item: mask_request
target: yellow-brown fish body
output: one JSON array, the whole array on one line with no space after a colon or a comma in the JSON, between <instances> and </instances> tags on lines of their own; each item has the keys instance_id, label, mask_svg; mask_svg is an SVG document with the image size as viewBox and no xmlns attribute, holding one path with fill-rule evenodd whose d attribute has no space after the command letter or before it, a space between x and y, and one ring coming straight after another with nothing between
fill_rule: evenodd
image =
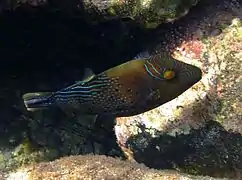
<instances>
[{"instance_id":1,"label":"yellow-brown fish body","mask_svg":"<svg viewBox=\"0 0 242 180\"><path fill-rule=\"evenodd\" d=\"M163 55L157 55L143 59L135 59L110 69L104 72L94 76L89 81L81 81L73 85L56 92L50 93L26 93L23 97L27 109L32 110L49 107L50 106L58 106L64 109L68 108L75 112L93 115L102 115L106 114L118 116L130 116L142 113L161 105L175 98L193 85L201 79L201 70L196 67L174 59L172 57Z\"/></svg>"}]
</instances>

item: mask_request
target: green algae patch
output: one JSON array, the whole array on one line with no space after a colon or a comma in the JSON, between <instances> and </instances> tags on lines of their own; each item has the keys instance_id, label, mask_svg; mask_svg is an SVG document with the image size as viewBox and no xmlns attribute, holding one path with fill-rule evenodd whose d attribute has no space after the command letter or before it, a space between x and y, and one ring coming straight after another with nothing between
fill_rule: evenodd
<instances>
[{"instance_id":1,"label":"green algae patch","mask_svg":"<svg viewBox=\"0 0 242 180\"><path fill-rule=\"evenodd\" d=\"M49 161L54 159L57 158L58 153L54 150L49 150L45 148L39 149L35 148L30 141L26 138L25 138L22 143L21 143L14 149L5 150L5 152L1 152L0 155L0 168L2 172L12 171L15 169L20 167L38 162L45 161Z\"/></svg>"},{"instance_id":2,"label":"green algae patch","mask_svg":"<svg viewBox=\"0 0 242 180\"><path fill-rule=\"evenodd\" d=\"M126 18L129 18L137 22L141 25L146 28L156 28L158 25L175 20L185 15L189 10L193 6L197 4L198 0L174 0L170 1L166 0L132 0L128 1L116 0L111 0L103 2L97 1L93 2L85 1L84 3L86 6L86 11L89 12L91 11L90 15L92 20L96 21L98 19Z\"/></svg>"}]
</instances>

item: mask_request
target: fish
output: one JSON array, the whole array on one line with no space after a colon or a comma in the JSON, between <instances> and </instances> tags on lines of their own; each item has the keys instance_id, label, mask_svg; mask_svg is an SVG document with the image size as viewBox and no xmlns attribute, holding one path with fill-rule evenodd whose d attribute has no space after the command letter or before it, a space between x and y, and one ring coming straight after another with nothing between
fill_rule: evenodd
<instances>
[{"instance_id":1,"label":"fish","mask_svg":"<svg viewBox=\"0 0 242 180\"><path fill-rule=\"evenodd\" d=\"M171 56L166 54L158 54L150 56L145 52L145 56L139 55L131 60L112 68L98 74L94 74L91 69L87 69L86 71L88 75L83 80L75 82L74 84L53 92L43 92L27 93L23 95L23 101L28 111L34 111L54 107L60 107L62 110L72 112L78 114L84 114L93 116L100 115L112 115L116 117L126 117L140 114L155 108L177 97L195 84L201 79L202 75L200 68L175 59Z\"/></svg>"}]
</instances>

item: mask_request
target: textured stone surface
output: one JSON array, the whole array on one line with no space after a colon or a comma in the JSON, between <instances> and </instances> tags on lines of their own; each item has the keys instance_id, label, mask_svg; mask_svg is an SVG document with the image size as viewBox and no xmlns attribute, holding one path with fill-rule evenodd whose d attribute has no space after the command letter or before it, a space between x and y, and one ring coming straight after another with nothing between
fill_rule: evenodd
<instances>
[{"instance_id":1,"label":"textured stone surface","mask_svg":"<svg viewBox=\"0 0 242 180\"><path fill-rule=\"evenodd\" d=\"M66 12L70 15L75 16L80 16L77 14L85 14L87 20L94 22L116 18L129 18L134 20L140 24L144 26L149 28L153 28L164 22L169 22L179 18L187 13L191 7L197 4L198 0L178 0L174 1L156 0L131 0L127 1L119 0L89 0L79 1L69 0L71 1L63 0L24 0L16 1L18 0L11 1L7 0L3 0L0 5L0 9L14 9L21 6L26 7L30 6L37 7L45 7L51 11L57 11L55 10Z\"/></svg>"},{"instance_id":2,"label":"textured stone surface","mask_svg":"<svg viewBox=\"0 0 242 180\"><path fill-rule=\"evenodd\" d=\"M217 180L214 178L197 176L197 177L173 171L160 171L148 168L140 164L127 162L105 156L99 156L88 155L84 156L72 156L63 158L47 163L42 163L23 168L15 172L13 172L6 176L6 180L11 180L15 179L28 180L26 179L35 180L40 179L44 180L65 179L91 179L95 180L104 179L106 180L111 179L134 180L156 180L165 179L182 180L180 179L189 180Z\"/></svg>"}]
</instances>

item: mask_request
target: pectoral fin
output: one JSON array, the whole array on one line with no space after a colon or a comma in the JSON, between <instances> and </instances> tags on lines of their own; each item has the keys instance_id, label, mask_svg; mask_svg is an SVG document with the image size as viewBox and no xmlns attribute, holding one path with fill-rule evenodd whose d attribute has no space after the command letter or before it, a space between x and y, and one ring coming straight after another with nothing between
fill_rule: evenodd
<instances>
[{"instance_id":1,"label":"pectoral fin","mask_svg":"<svg viewBox=\"0 0 242 180\"><path fill-rule=\"evenodd\" d=\"M95 123L98 116L98 115L80 114L82 115L78 115L76 119L77 119L78 122L84 126L91 127L93 127Z\"/></svg>"},{"instance_id":2,"label":"pectoral fin","mask_svg":"<svg viewBox=\"0 0 242 180\"><path fill-rule=\"evenodd\" d=\"M72 107L68 108L69 107L61 107L61 108L64 112L69 118L73 119L79 123L84 126L91 127L94 125L98 116L99 115L87 114L83 114L82 112L81 114L79 110Z\"/></svg>"}]
</instances>

